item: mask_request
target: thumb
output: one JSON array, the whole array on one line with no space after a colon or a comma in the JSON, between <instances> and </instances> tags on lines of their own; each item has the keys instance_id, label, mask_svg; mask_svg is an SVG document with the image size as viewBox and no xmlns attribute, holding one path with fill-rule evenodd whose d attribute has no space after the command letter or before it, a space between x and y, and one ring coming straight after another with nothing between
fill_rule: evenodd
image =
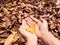
<instances>
[{"instance_id":1,"label":"thumb","mask_svg":"<svg viewBox=\"0 0 60 45\"><path fill-rule=\"evenodd\" d=\"M28 36L29 32L27 32L24 28L20 27L19 30L22 35L26 37Z\"/></svg>"}]
</instances>

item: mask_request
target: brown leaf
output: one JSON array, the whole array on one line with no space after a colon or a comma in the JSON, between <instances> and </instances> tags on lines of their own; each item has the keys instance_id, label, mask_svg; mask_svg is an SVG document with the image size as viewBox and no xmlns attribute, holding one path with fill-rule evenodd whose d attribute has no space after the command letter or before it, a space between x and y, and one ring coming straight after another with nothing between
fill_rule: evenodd
<instances>
[{"instance_id":1,"label":"brown leaf","mask_svg":"<svg viewBox=\"0 0 60 45\"><path fill-rule=\"evenodd\" d=\"M6 31L0 30L0 34L4 33Z\"/></svg>"},{"instance_id":2,"label":"brown leaf","mask_svg":"<svg viewBox=\"0 0 60 45\"><path fill-rule=\"evenodd\" d=\"M4 10L4 14L9 14L10 13L6 8L2 9Z\"/></svg>"}]
</instances>

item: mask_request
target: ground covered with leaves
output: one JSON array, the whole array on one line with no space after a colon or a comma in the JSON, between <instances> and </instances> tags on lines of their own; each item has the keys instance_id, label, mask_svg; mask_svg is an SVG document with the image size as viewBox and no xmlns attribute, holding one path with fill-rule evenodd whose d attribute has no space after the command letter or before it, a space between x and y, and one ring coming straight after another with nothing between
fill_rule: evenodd
<instances>
[{"instance_id":1,"label":"ground covered with leaves","mask_svg":"<svg viewBox=\"0 0 60 45\"><path fill-rule=\"evenodd\" d=\"M55 0L51 1L53 0L0 0L0 45L24 45L24 44L26 41L22 35L21 35L19 31L19 27L23 24L21 23L22 19L24 19L29 16L31 15L38 19L41 17L45 19L46 19L47 23L48 21L48 26L49 30L54 36L60 40L60 5L57 5ZM39 39L38 41L38 45L41 44L42 45L46 45L43 41Z\"/></svg>"}]
</instances>

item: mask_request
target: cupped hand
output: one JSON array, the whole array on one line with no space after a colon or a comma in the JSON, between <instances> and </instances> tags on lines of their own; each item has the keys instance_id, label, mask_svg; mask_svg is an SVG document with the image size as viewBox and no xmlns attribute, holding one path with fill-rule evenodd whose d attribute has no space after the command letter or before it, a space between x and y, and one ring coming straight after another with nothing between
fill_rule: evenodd
<instances>
[{"instance_id":1,"label":"cupped hand","mask_svg":"<svg viewBox=\"0 0 60 45\"><path fill-rule=\"evenodd\" d=\"M33 39L32 40L34 39L37 40L37 36L36 35L31 33L26 30L27 27L29 27L24 19L22 20L22 24L20 28L19 29L21 34L26 37L27 40Z\"/></svg>"},{"instance_id":2,"label":"cupped hand","mask_svg":"<svg viewBox=\"0 0 60 45\"><path fill-rule=\"evenodd\" d=\"M48 30L48 24L46 20L41 18L40 19L40 20L37 19L31 16L29 17L28 17L24 20L26 20L28 25L30 25L33 21L35 23L36 27L36 34L39 38L43 39L43 41L47 43L47 41L49 45L60 45L60 41L51 34Z\"/></svg>"},{"instance_id":3,"label":"cupped hand","mask_svg":"<svg viewBox=\"0 0 60 45\"><path fill-rule=\"evenodd\" d=\"M26 19L28 25L30 25L33 21L35 23L36 27L36 34L38 37L42 37L44 34L48 32L48 24L46 20L42 18L39 20L35 18L32 16L28 17Z\"/></svg>"}]
</instances>

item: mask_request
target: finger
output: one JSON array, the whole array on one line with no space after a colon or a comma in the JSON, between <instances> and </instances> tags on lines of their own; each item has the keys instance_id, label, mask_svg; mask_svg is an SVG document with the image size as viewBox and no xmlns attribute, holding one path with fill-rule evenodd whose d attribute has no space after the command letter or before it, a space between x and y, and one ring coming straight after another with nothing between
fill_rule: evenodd
<instances>
[{"instance_id":1,"label":"finger","mask_svg":"<svg viewBox=\"0 0 60 45\"><path fill-rule=\"evenodd\" d=\"M26 22L25 28L29 27L29 26Z\"/></svg>"},{"instance_id":2,"label":"finger","mask_svg":"<svg viewBox=\"0 0 60 45\"><path fill-rule=\"evenodd\" d=\"M36 33L40 32L39 31L39 27L36 23Z\"/></svg>"},{"instance_id":3,"label":"finger","mask_svg":"<svg viewBox=\"0 0 60 45\"><path fill-rule=\"evenodd\" d=\"M40 21L32 16L29 17L36 22L38 22Z\"/></svg>"},{"instance_id":4,"label":"finger","mask_svg":"<svg viewBox=\"0 0 60 45\"><path fill-rule=\"evenodd\" d=\"M47 24L47 21L45 19L41 19L44 24Z\"/></svg>"},{"instance_id":5,"label":"finger","mask_svg":"<svg viewBox=\"0 0 60 45\"><path fill-rule=\"evenodd\" d=\"M22 28L19 28L20 33L24 36L28 36L26 35L28 34L26 30L21 27Z\"/></svg>"},{"instance_id":6,"label":"finger","mask_svg":"<svg viewBox=\"0 0 60 45\"><path fill-rule=\"evenodd\" d=\"M28 27L28 26L25 19L23 19L22 22L22 28L24 28Z\"/></svg>"},{"instance_id":7,"label":"finger","mask_svg":"<svg viewBox=\"0 0 60 45\"><path fill-rule=\"evenodd\" d=\"M28 21L27 24L29 27L31 25Z\"/></svg>"},{"instance_id":8,"label":"finger","mask_svg":"<svg viewBox=\"0 0 60 45\"><path fill-rule=\"evenodd\" d=\"M26 22L23 18L22 23L23 26L24 24L25 26Z\"/></svg>"},{"instance_id":9,"label":"finger","mask_svg":"<svg viewBox=\"0 0 60 45\"><path fill-rule=\"evenodd\" d=\"M29 17L26 18L28 19L32 22L34 21Z\"/></svg>"},{"instance_id":10,"label":"finger","mask_svg":"<svg viewBox=\"0 0 60 45\"><path fill-rule=\"evenodd\" d=\"M35 18L31 16L29 17L34 20L36 23L36 24L41 25L42 22Z\"/></svg>"},{"instance_id":11,"label":"finger","mask_svg":"<svg viewBox=\"0 0 60 45\"><path fill-rule=\"evenodd\" d=\"M25 26L24 29L22 25L19 29L21 34L27 37L29 33L30 32L26 31L26 28L29 27L26 23L24 26Z\"/></svg>"},{"instance_id":12,"label":"finger","mask_svg":"<svg viewBox=\"0 0 60 45\"><path fill-rule=\"evenodd\" d=\"M39 20L42 22L43 17L42 19L41 16Z\"/></svg>"},{"instance_id":13,"label":"finger","mask_svg":"<svg viewBox=\"0 0 60 45\"><path fill-rule=\"evenodd\" d=\"M46 20L44 19L42 19L43 23L42 22L43 27L45 25L44 29L45 28L47 31L48 29L48 24Z\"/></svg>"},{"instance_id":14,"label":"finger","mask_svg":"<svg viewBox=\"0 0 60 45\"><path fill-rule=\"evenodd\" d=\"M24 19L30 24L33 22L28 18Z\"/></svg>"}]
</instances>

